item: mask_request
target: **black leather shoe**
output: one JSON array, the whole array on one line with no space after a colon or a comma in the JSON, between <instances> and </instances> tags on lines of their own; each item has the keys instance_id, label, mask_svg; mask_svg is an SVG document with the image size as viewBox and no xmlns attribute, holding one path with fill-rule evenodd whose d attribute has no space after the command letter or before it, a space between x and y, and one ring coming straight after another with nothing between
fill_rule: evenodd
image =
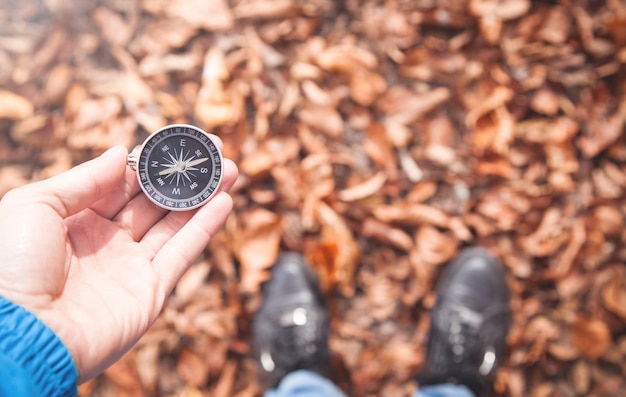
<instances>
[{"instance_id":1,"label":"black leather shoe","mask_svg":"<svg viewBox=\"0 0 626 397\"><path fill-rule=\"evenodd\" d=\"M432 321L429 335L424 369L417 379L421 386L448 383L464 384L478 396L485 396L491 393L495 373L500 366L506 354L506 337L510 328L511 312L509 304L509 291L501 263L484 249L478 248L465 248L447 265L436 287L437 301L432 311Z\"/></svg>"},{"instance_id":2,"label":"black leather shoe","mask_svg":"<svg viewBox=\"0 0 626 397\"><path fill-rule=\"evenodd\" d=\"M280 256L272 269L272 276L262 287L264 301L253 319L253 351L258 362L262 380L267 388L275 388L285 375L296 370L310 370L329 378L330 355L328 345L329 323L329 315L319 290L319 281L302 256L295 253L287 253Z\"/></svg>"}]
</instances>

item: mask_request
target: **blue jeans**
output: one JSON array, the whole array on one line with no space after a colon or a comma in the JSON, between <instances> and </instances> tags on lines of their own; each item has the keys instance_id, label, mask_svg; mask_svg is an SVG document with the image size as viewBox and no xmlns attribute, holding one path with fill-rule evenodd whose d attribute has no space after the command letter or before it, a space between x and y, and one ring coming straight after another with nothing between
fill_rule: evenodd
<instances>
[{"instance_id":1,"label":"blue jeans","mask_svg":"<svg viewBox=\"0 0 626 397\"><path fill-rule=\"evenodd\" d=\"M277 389L268 390L263 397L345 397L342 391L337 388L331 381L313 372L302 370L290 373L282 380ZM412 397L476 397L466 386L447 384L443 385L429 386L422 387Z\"/></svg>"}]
</instances>

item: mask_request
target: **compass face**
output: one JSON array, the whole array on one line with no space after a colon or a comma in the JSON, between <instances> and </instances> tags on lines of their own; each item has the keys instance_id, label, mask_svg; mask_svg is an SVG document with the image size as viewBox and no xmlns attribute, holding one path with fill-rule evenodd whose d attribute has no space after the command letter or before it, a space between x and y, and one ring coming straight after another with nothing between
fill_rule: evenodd
<instances>
[{"instance_id":1,"label":"compass face","mask_svg":"<svg viewBox=\"0 0 626 397\"><path fill-rule=\"evenodd\" d=\"M216 144L207 133L196 127L182 124L168 125L154 133L144 142L140 152L136 167L138 179L142 189L149 198L158 206L171 210L189 210L200 206L208 201L217 191L222 180L223 162L221 152Z\"/></svg>"}]
</instances>

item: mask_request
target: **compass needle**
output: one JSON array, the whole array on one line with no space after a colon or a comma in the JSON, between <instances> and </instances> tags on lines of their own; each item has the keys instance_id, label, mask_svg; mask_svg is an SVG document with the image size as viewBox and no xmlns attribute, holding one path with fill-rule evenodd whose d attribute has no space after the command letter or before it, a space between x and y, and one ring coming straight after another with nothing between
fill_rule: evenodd
<instances>
[{"instance_id":1,"label":"compass needle","mask_svg":"<svg viewBox=\"0 0 626 397\"><path fill-rule=\"evenodd\" d=\"M204 158L201 158L191 161L188 162L187 165L188 168L193 167L196 165L198 165L210 159L207 157Z\"/></svg>"}]
</instances>

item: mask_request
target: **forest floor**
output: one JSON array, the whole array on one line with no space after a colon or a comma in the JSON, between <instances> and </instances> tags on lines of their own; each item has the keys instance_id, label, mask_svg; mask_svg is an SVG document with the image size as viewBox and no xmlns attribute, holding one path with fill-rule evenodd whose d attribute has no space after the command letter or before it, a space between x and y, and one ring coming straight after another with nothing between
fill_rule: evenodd
<instances>
[{"instance_id":1,"label":"forest floor","mask_svg":"<svg viewBox=\"0 0 626 397\"><path fill-rule=\"evenodd\" d=\"M424 344L434 300L433 286L446 263L465 245L482 245L503 262L512 292L513 324L508 340L509 355L495 383L500 396L618 396L626 390L626 144L626 4L619 0L413 0L366 1L296 0L4 0L0 6L0 196L11 188L54 175L101 153L112 145L135 146L151 132L169 123L191 123L219 135L225 144L224 154L238 164L241 175L232 192L235 208L225 226L179 284L155 325L135 348L102 375L80 387L80 396L221 396L252 397L261 394L250 352L250 323L260 301L259 288L280 250L303 252L319 275L332 315L331 345L338 384L351 396L408 396L418 387L413 379L424 363Z\"/></svg>"}]
</instances>

